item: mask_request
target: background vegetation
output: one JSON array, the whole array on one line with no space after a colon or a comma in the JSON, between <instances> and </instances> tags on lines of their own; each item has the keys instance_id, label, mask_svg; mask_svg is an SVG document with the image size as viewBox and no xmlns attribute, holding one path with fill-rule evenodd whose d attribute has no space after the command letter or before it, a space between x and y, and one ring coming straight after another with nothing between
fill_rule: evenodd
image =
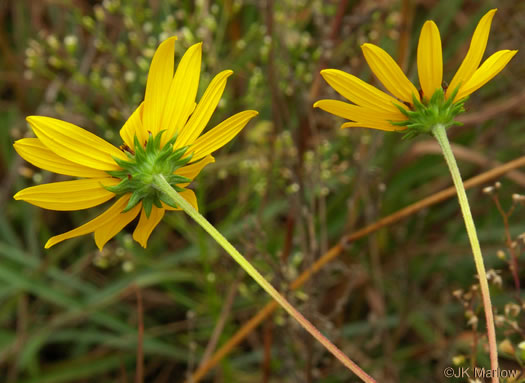
<instances>
[{"instance_id":1,"label":"background vegetation","mask_svg":"<svg viewBox=\"0 0 525 383\"><path fill-rule=\"evenodd\" d=\"M462 60L477 22L488 9L498 6L487 50L489 54L499 49L521 49L508 67L492 82L469 98L463 126L450 129L464 179L524 155L525 2L506 0L259 1L253 0L198 1L120 0L4 0L0 2L0 207L0 382L133 382L137 360L138 319L143 313L145 382L181 382L270 300L267 296L201 229L182 213L169 213L153 234L146 251L131 240L132 227L121 233L99 253L90 237L80 237L44 251L43 244L51 236L74 228L97 214L98 209L68 213L48 211L11 199L22 187L66 179L30 166L14 153L12 141L32 134L23 119L29 114L47 115L75 123L119 145L118 130L143 97L149 63L160 40L176 34L178 54L195 42L204 41L201 93L214 75L225 68L235 70L212 123L248 107L261 113L232 144L217 153L217 162L205 170L194 184L201 211L324 333L380 382L441 382L444 366L488 366L483 317L476 287L475 269L457 201L452 197L339 248L339 256L296 291L287 290L290 282L343 237L451 184L447 168L430 136L401 141L401 136L363 129L339 130L340 120L311 107L318 98L339 98L318 75L321 68L339 68L374 83L359 47L364 41L379 44L394 56L413 80L417 80L415 56L420 27L429 18L439 25L444 46L445 78L450 80ZM525 363L524 292L515 281L525 284L523 205L518 202L525 186L525 173L518 169L501 178L499 189L484 193L482 184L468 191L492 283L502 367L517 370ZM204 382L348 382L357 380L282 312L278 309L212 370ZM513 255L519 261L514 278L508 263ZM515 207L509 219L498 210L496 200L505 212Z\"/></svg>"}]
</instances>

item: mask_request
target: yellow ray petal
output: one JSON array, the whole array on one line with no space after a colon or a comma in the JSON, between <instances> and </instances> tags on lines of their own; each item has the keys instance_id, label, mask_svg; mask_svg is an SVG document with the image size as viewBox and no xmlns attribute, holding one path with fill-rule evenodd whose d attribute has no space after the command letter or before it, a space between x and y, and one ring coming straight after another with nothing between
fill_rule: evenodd
<instances>
[{"instance_id":1,"label":"yellow ray petal","mask_svg":"<svg viewBox=\"0 0 525 383\"><path fill-rule=\"evenodd\" d=\"M135 110L128 119L120 131L120 135L126 145L132 149L134 149L134 138L136 134L139 142L143 144L147 141L148 137L147 133L143 127L142 119L143 113L144 101Z\"/></svg>"},{"instance_id":2,"label":"yellow ray petal","mask_svg":"<svg viewBox=\"0 0 525 383\"><path fill-rule=\"evenodd\" d=\"M189 203L198 211L198 205L196 197L194 192L190 189L186 189L183 191L178 193ZM180 208L174 208L170 206L163 203L162 202L163 207L167 210L173 211L176 210L178 211L183 209Z\"/></svg>"},{"instance_id":3,"label":"yellow ray petal","mask_svg":"<svg viewBox=\"0 0 525 383\"><path fill-rule=\"evenodd\" d=\"M196 140L205 128L218 104L225 88L228 77L234 73L230 70L226 70L216 75L209 85L186 125L182 128L176 141L175 148L179 148L192 143Z\"/></svg>"},{"instance_id":4,"label":"yellow ray petal","mask_svg":"<svg viewBox=\"0 0 525 383\"><path fill-rule=\"evenodd\" d=\"M143 248L147 248L147 242L151 233L158 224L162 219L165 213L165 208L158 208L155 206L153 206L149 218L146 215L144 209L142 209L138 225L137 226L133 233L133 239L138 242Z\"/></svg>"},{"instance_id":5,"label":"yellow ray petal","mask_svg":"<svg viewBox=\"0 0 525 383\"><path fill-rule=\"evenodd\" d=\"M385 87L389 91L396 97L412 105L412 99L413 95L420 101L419 93L415 87L405 75L401 69L388 53L379 47L372 44L362 44L362 49L366 60L372 71Z\"/></svg>"},{"instance_id":6,"label":"yellow ray petal","mask_svg":"<svg viewBox=\"0 0 525 383\"><path fill-rule=\"evenodd\" d=\"M488 58L474 73L471 77L464 85L460 86L456 99L459 100L469 95L484 85L499 73L508 63L517 52L517 50L509 51L511 50L503 50L495 53Z\"/></svg>"},{"instance_id":7,"label":"yellow ray petal","mask_svg":"<svg viewBox=\"0 0 525 383\"><path fill-rule=\"evenodd\" d=\"M120 150L104 140L86 130L72 124L54 118L39 116L29 116L27 120L35 133L40 140L45 146L56 154L78 164L92 168L102 170L119 170L120 168L113 159L112 156L125 160L127 160L126 155Z\"/></svg>"},{"instance_id":8,"label":"yellow ray petal","mask_svg":"<svg viewBox=\"0 0 525 383\"><path fill-rule=\"evenodd\" d=\"M95 218L79 227L65 233L53 237L48 240L45 247L47 249L56 244L68 239L94 232L97 228L102 226L113 219L118 216L128 203L130 196L131 195L127 194L118 199L112 206L103 213Z\"/></svg>"},{"instance_id":9,"label":"yellow ray petal","mask_svg":"<svg viewBox=\"0 0 525 383\"><path fill-rule=\"evenodd\" d=\"M315 103L314 106L335 115L349 120L363 122L390 125L389 121L403 121L407 119L403 114L399 113L380 112L363 107L351 104L336 100L320 100Z\"/></svg>"},{"instance_id":10,"label":"yellow ray petal","mask_svg":"<svg viewBox=\"0 0 525 383\"><path fill-rule=\"evenodd\" d=\"M68 211L86 209L103 203L114 197L115 194L106 190L101 186L113 186L119 183L120 179L110 178L100 178L96 179L86 179L58 182L46 184L25 188L14 195L14 200L23 200L34 205L47 209L61 211Z\"/></svg>"},{"instance_id":11,"label":"yellow ray petal","mask_svg":"<svg viewBox=\"0 0 525 383\"><path fill-rule=\"evenodd\" d=\"M466 83L474 73L478 67L484 54L486 47L489 35L492 20L497 9L492 9L484 15L478 24L472 38L468 52L455 75L450 83L446 93L447 98L452 94L458 85ZM455 100L458 100L457 95Z\"/></svg>"},{"instance_id":12,"label":"yellow ray petal","mask_svg":"<svg viewBox=\"0 0 525 383\"><path fill-rule=\"evenodd\" d=\"M162 116L167 99L170 84L173 78L174 70L174 57L176 37L171 37L162 42L157 49L153 57L151 65L148 74L144 103L143 122L144 131L143 136L148 136L148 131L155 135L160 129Z\"/></svg>"},{"instance_id":13,"label":"yellow ray petal","mask_svg":"<svg viewBox=\"0 0 525 383\"><path fill-rule=\"evenodd\" d=\"M426 21L421 31L418 45L417 56L417 62L419 79L424 99L430 99L436 90L441 88L443 72L442 49L440 35L438 28L433 21Z\"/></svg>"},{"instance_id":14,"label":"yellow ray petal","mask_svg":"<svg viewBox=\"0 0 525 383\"><path fill-rule=\"evenodd\" d=\"M81 165L77 164L57 155L49 149L37 138L24 138L16 141L13 145L18 154L28 162L42 169L61 174L79 177L96 178L110 177L107 173L101 170L94 169Z\"/></svg>"},{"instance_id":15,"label":"yellow ray petal","mask_svg":"<svg viewBox=\"0 0 525 383\"><path fill-rule=\"evenodd\" d=\"M185 53L179 63L177 70L169 88L165 107L161 121L161 125L157 130L166 129L166 132L162 135L161 145L163 145L172 138L174 134L178 132L188 120L190 114L193 110L198 87L201 67L202 43L197 43L190 47Z\"/></svg>"},{"instance_id":16,"label":"yellow ray petal","mask_svg":"<svg viewBox=\"0 0 525 383\"><path fill-rule=\"evenodd\" d=\"M404 127L400 127L394 126L390 124L369 123L355 122L349 122L342 124L341 128L349 128L354 127L369 128L378 130L389 131L401 131L407 129Z\"/></svg>"},{"instance_id":17,"label":"yellow ray petal","mask_svg":"<svg viewBox=\"0 0 525 383\"><path fill-rule=\"evenodd\" d=\"M139 212L142 207L142 202L137 204L137 205L127 212L118 214L113 217L113 219L107 221L104 225L97 227L94 231L94 235L96 244L100 251L103 249L104 245L118 233L134 219L135 219Z\"/></svg>"},{"instance_id":18,"label":"yellow ray petal","mask_svg":"<svg viewBox=\"0 0 525 383\"><path fill-rule=\"evenodd\" d=\"M337 92L350 101L358 105L370 108L370 109L387 112L401 113L394 104L399 105L406 109L406 106L393 97L385 93L354 76L339 70L333 69L326 69L321 71L321 74L328 84L334 88Z\"/></svg>"},{"instance_id":19,"label":"yellow ray petal","mask_svg":"<svg viewBox=\"0 0 525 383\"><path fill-rule=\"evenodd\" d=\"M248 110L236 114L227 119L208 132L197 139L190 147L186 153L194 153L191 162L194 162L204 157L223 146L236 136L252 118L258 115L258 111Z\"/></svg>"},{"instance_id":20,"label":"yellow ray petal","mask_svg":"<svg viewBox=\"0 0 525 383\"><path fill-rule=\"evenodd\" d=\"M199 161L192 163L176 170L174 174L182 176L188 178L192 180L196 177L205 166L211 163L215 162L214 156L208 155ZM187 182L183 184L176 185L183 188L189 184Z\"/></svg>"}]
</instances>

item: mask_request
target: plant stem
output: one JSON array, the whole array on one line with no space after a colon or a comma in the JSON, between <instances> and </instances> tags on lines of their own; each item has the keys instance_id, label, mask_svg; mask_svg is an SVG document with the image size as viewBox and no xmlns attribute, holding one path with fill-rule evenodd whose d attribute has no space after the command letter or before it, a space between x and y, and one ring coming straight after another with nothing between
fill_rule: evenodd
<instances>
[{"instance_id":1,"label":"plant stem","mask_svg":"<svg viewBox=\"0 0 525 383\"><path fill-rule=\"evenodd\" d=\"M137 302L138 332L137 341L137 358L135 382L138 383L144 383L144 366L143 343L144 334L143 311L142 294L138 285L135 285L135 289Z\"/></svg>"},{"instance_id":2,"label":"plant stem","mask_svg":"<svg viewBox=\"0 0 525 383\"><path fill-rule=\"evenodd\" d=\"M356 364L324 336L275 289L235 248L209 221L196 210L168 184L163 175L154 175L153 186L170 198L205 230L209 233L212 237L250 276L306 330L340 361L364 382L369 383L377 383L374 379L367 374Z\"/></svg>"},{"instance_id":3,"label":"plant stem","mask_svg":"<svg viewBox=\"0 0 525 383\"><path fill-rule=\"evenodd\" d=\"M432 130L433 134L439 143L448 166L456 189L467 232L471 246L479 279L486 320L491 367L493 376L492 383L499 383L498 372L498 359L496 337L489 287L480 246L470 208L461 175L447 137L445 127L440 124L436 124Z\"/></svg>"}]
</instances>

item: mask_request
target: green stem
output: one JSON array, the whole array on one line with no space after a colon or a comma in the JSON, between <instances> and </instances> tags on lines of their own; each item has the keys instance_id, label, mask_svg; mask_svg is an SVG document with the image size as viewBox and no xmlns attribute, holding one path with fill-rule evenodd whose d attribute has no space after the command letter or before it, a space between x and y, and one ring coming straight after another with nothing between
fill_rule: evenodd
<instances>
[{"instance_id":1,"label":"green stem","mask_svg":"<svg viewBox=\"0 0 525 383\"><path fill-rule=\"evenodd\" d=\"M498 359L496 337L489 287L484 264L474 222L472 216L462 179L446 133L445 127L440 124L436 124L432 130L433 134L439 143L448 166L456 189L467 232L470 242L479 279L484 308L486 319L491 367L493 374L492 383L498 383L499 379L495 372L498 372Z\"/></svg>"},{"instance_id":2,"label":"green stem","mask_svg":"<svg viewBox=\"0 0 525 383\"><path fill-rule=\"evenodd\" d=\"M163 176L159 174L154 176L153 182L153 186L173 200L175 204L181 208L205 230L209 233L212 237L262 288L294 318L298 321L300 325L316 339L341 362L364 382L369 383L375 383L376 381L366 373L323 335L300 313L249 263L221 233L169 185Z\"/></svg>"}]
</instances>

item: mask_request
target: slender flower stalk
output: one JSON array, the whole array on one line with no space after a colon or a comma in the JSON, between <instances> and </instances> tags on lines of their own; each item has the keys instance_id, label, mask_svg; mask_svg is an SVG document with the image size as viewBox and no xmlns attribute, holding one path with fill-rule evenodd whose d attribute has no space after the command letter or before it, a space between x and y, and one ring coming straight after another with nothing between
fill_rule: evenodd
<instances>
[{"instance_id":1,"label":"slender flower stalk","mask_svg":"<svg viewBox=\"0 0 525 383\"><path fill-rule=\"evenodd\" d=\"M49 239L44 248L48 248L64 240L94 232L96 245L102 250L105 244L140 214L133 238L146 248L149 236L164 216L166 210L183 210L206 230L243 268L278 303L343 364L367 383L375 382L299 313L199 212L194 192L186 188L207 164L214 162L211 153L223 146L236 136L258 112L250 110L237 113L206 133L201 135L221 98L227 79L233 72L226 69L214 78L199 102L195 102L200 73L202 43L195 44L186 51L174 72L174 37L161 43L154 55L148 76L144 101L131 116L120 131L124 143L118 148L89 132L72 124L48 117L34 116L26 118L37 138L25 138L14 143L15 150L27 161L43 169L83 179L59 182L26 188L15 194L14 199L22 200L43 208L55 210L79 210L96 206L114 198L118 199L108 210L82 226ZM137 380L142 376L140 362L137 367Z\"/></svg>"},{"instance_id":2,"label":"slender flower stalk","mask_svg":"<svg viewBox=\"0 0 525 383\"><path fill-rule=\"evenodd\" d=\"M464 111L463 105L469 95L484 85L500 72L518 51L502 50L493 54L481 64L487 43L491 24L496 8L486 13L477 25L467 54L452 80L448 86L443 85L443 70L441 40L439 31L434 21L427 21L423 26L419 40L417 52L417 61L420 89L416 88L389 54L379 47L372 44L364 44L362 48L365 58L374 74L391 94L386 93L347 73L333 69L322 70L321 75L336 91L352 103L348 103L336 100L319 100L313 106L351 121L343 124L341 128L360 127L401 132L408 138L424 133L434 135L439 142L452 176L467 229L481 286L481 290L486 317L491 366L491 370L497 372L498 364L496 337L488 284L477 235L460 174L446 135L446 128L458 124L454 119L456 115ZM499 382L497 374L493 374L492 383Z\"/></svg>"},{"instance_id":3,"label":"slender flower stalk","mask_svg":"<svg viewBox=\"0 0 525 383\"><path fill-rule=\"evenodd\" d=\"M494 320L488 282L485 268L475 225L472 216L463 181L449 142L444 125L437 125L432 128L432 133L437 140L442 150L445 159L448 166L455 186L457 191L458 198L472 250L477 271L478 272L483 302L485 309L487 330L489 345L493 346L489 348L492 371L497 371L498 365L498 361Z\"/></svg>"},{"instance_id":4,"label":"slender flower stalk","mask_svg":"<svg viewBox=\"0 0 525 383\"><path fill-rule=\"evenodd\" d=\"M156 175L153 180L153 186L170 198L179 206L205 230L262 288L306 330L351 371L355 373L364 382L371 383L376 381L367 374L356 364L351 360L338 348L316 329L314 325L310 322L287 301L235 248L218 230L174 189L166 181L162 175Z\"/></svg>"}]
</instances>

